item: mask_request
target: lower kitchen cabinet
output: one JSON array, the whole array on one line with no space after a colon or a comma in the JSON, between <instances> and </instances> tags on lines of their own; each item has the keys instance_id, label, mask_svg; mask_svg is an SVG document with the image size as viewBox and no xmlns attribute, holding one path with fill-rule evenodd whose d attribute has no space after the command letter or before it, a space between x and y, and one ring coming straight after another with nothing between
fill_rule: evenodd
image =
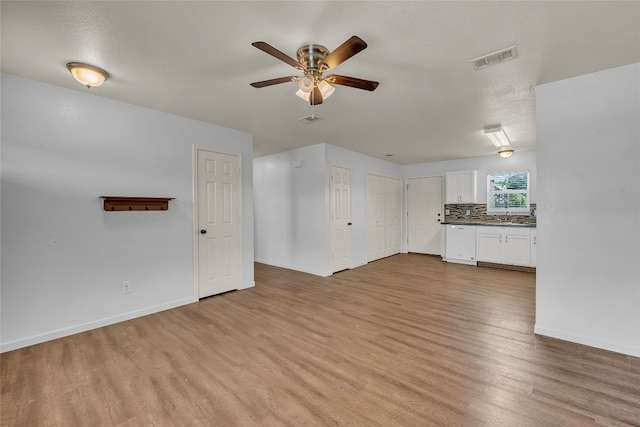
<instances>
[{"instance_id":1,"label":"lower kitchen cabinet","mask_svg":"<svg viewBox=\"0 0 640 427\"><path fill-rule=\"evenodd\" d=\"M477 228L477 244L476 257L478 262L488 262L492 263L525 266L531 266L531 230L528 228L489 226L481 226Z\"/></svg>"},{"instance_id":2,"label":"lower kitchen cabinet","mask_svg":"<svg viewBox=\"0 0 640 427\"><path fill-rule=\"evenodd\" d=\"M530 230L531 234L531 239L530 260L530 266L535 267L536 267L536 262L537 262L536 258L537 248L537 231L536 229L532 229Z\"/></svg>"}]
</instances>

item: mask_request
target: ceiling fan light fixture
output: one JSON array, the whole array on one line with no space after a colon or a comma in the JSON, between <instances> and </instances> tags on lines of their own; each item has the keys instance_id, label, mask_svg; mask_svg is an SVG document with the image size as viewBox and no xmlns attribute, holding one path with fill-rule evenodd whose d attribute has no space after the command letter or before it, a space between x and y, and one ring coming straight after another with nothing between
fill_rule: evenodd
<instances>
[{"instance_id":1,"label":"ceiling fan light fixture","mask_svg":"<svg viewBox=\"0 0 640 427\"><path fill-rule=\"evenodd\" d=\"M322 93L323 99L326 99L332 95L336 88L332 86L324 80L322 80L318 85L318 87Z\"/></svg>"},{"instance_id":2,"label":"ceiling fan light fixture","mask_svg":"<svg viewBox=\"0 0 640 427\"><path fill-rule=\"evenodd\" d=\"M310 93L313 90L314 86L314 80L311 76L307 75L306 75L302 77L301 77L298 82L299 90L306 93Z\"/></svg>"},{"instance_id":3,"label":"ceiling fan light fixture","mask_svg":"<svg viewBox=\"0 0 640 427\"><path fill-rule=\"evenodd\" d=\"M109 74L104 70L95 66L87 64L75 62L68 62L66 66L73 76L75 80L89 88L100 86L109 78Z\"/></svg>"},{"instance_id":4,"label":"ceiling fan light fixture","mask_svg":"<svg viewBox=\"0 0 640 427\"><path fill-rule=\"evenodd\" d=\"M322 99L325 100L332 95L336 88L332 86L323 79L317 86L320 91L322 95ZM312 94L313 90L306 92L299 88L295 95L306 101L310 103L311 92Z\"/></svg>"},{"instance_id":5,"label":"ceiling fan light fixture","mask_svg":"<svg viewBox=\"0 0 640 427\"><path fill-rule=\"evenodd\" d=\"M295 94L302 99L308 102L309 102L310 96L310 92L305 92L301 90L303 89L298 89Z\"/></svg>"},{"instance_id":6,"label":"ceiling fan light fixture","mask_svg":"<svg viewBox=\"0 0 640 427\"><path fill-rule=\"evenodd\" d=\"M344 42L333 51L329 51L326 47L311 43L301 46L296 53L296 59L291 57L263 41L252 42L253 46L298 70L303 72L304 76L290 76L249 83L252 87L261 88L278 84L293 82L298 82L297 96L313 105L322 104L325 99L332 95L335 89L329 83L370 91L374 90L379 86L378 82L366 80L348 76L334 75L323 77L323 73L329 71L355 55L365 49L368 45L359 37L354 35Z\"/></svg>"}]
</instances>

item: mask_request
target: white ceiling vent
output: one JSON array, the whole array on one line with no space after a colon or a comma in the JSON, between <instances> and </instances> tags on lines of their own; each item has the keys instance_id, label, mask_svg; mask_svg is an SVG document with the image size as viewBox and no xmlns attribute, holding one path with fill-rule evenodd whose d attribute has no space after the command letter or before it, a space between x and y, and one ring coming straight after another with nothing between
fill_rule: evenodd
<instances>
[{"instance_id":1,"label":"white ceiling vent","mask_svg":"<svg viewBox=\"0 0 640 427\"><path fill-rule=\"evenodd\" d=\"M314 114L311 114L311 115L297 119L300 122L307 124L309 124L315 121L320 120L320 118Z\"/></svg>"},{"instance_id":2,"label":"white ceiling vent","mask_svg":"<svg viewBox=\"0 0 640 427\"><path fill-rule=\"evenodd\" d=\"M508 48L495 52L473 59L471 61L476 71L487 67L493 65L510 60L517 58L517 52L516 45Z\"/></svg>"}]
</instances>

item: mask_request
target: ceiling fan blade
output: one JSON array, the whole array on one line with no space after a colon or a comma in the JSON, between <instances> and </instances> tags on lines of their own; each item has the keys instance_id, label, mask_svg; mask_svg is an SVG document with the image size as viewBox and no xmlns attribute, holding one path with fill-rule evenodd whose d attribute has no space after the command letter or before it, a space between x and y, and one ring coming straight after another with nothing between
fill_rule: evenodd
<instances>
[{"instance_id":1,"label":"ceiling fan blade","mask_svg":"<svg viewBox=\"0 0 640 427\"><path fill-rule=\"evenodd\" d=\"M369 91L374 91L378 86L380 82L371 81L352 77L332 74L323 79L330 83L352 87Z\"/></svg>"},{"instance_id":2,"label":"ceiling fan blade","mask_svg":"<svg viewBox=\"0 0 640 427\"><path fill-rule=\"evenodd\" d=\"M255 47L276 58L286 63L299 70L304 71L305 67L301 63L275 48L263 41L259 41L251 44Z\"/></svg>"},{"instance_id":3,"label":"ceiling fan blade","mask_svg":"<svg viewBox=\"0 0 640 427\"><path fill-rule=\"evenodd\" d=\"M326 71L335 68L335 67L366 48L367 44L357 36L354 35L325 57L323 61L327 67L322 71Z\"/></svg>"},{"instance_id":4,"label":"ceiling fan blade","mask_svg":"<svg viewBox=\"0 0 640 427\"><path fill-rule=\"evenodd\" d=\"M258 82L250 83L250 85L256 88L260 88L277 84L286 83L294 81L298 78L294 76L290 76L288 77L284 77L267 80Z\"/></svg>"},{"instance_id":5,"label":"ceiling fan blade","mask_svg":"<svg viewBox=\"0 0 640 427\"><path fill-rule=\"evenodd\" d=\"M319 85L316 85L313 90L310 94L309 100L311 105L318 105L323 103L323 96L321 91L318 86Z\"/></svg>"}]
</instances>

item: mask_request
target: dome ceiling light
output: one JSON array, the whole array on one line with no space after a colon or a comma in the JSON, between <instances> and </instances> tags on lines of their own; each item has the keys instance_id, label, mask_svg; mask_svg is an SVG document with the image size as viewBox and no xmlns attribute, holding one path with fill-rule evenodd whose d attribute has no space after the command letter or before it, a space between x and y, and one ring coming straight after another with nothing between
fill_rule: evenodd
<instances>
[{"instance_id":1,"label":"dome ceiling light","mask_svg":"<svg viewBox=\"0 0 640 427\"><path fill-rule=\"evenodd\" d=\"M109 74L104 70L95 66L77 62L70 62L66 64L66 66L73 76L75 80L89 88L100 86L109 78Z\"/></svg>"}]
</instances>

